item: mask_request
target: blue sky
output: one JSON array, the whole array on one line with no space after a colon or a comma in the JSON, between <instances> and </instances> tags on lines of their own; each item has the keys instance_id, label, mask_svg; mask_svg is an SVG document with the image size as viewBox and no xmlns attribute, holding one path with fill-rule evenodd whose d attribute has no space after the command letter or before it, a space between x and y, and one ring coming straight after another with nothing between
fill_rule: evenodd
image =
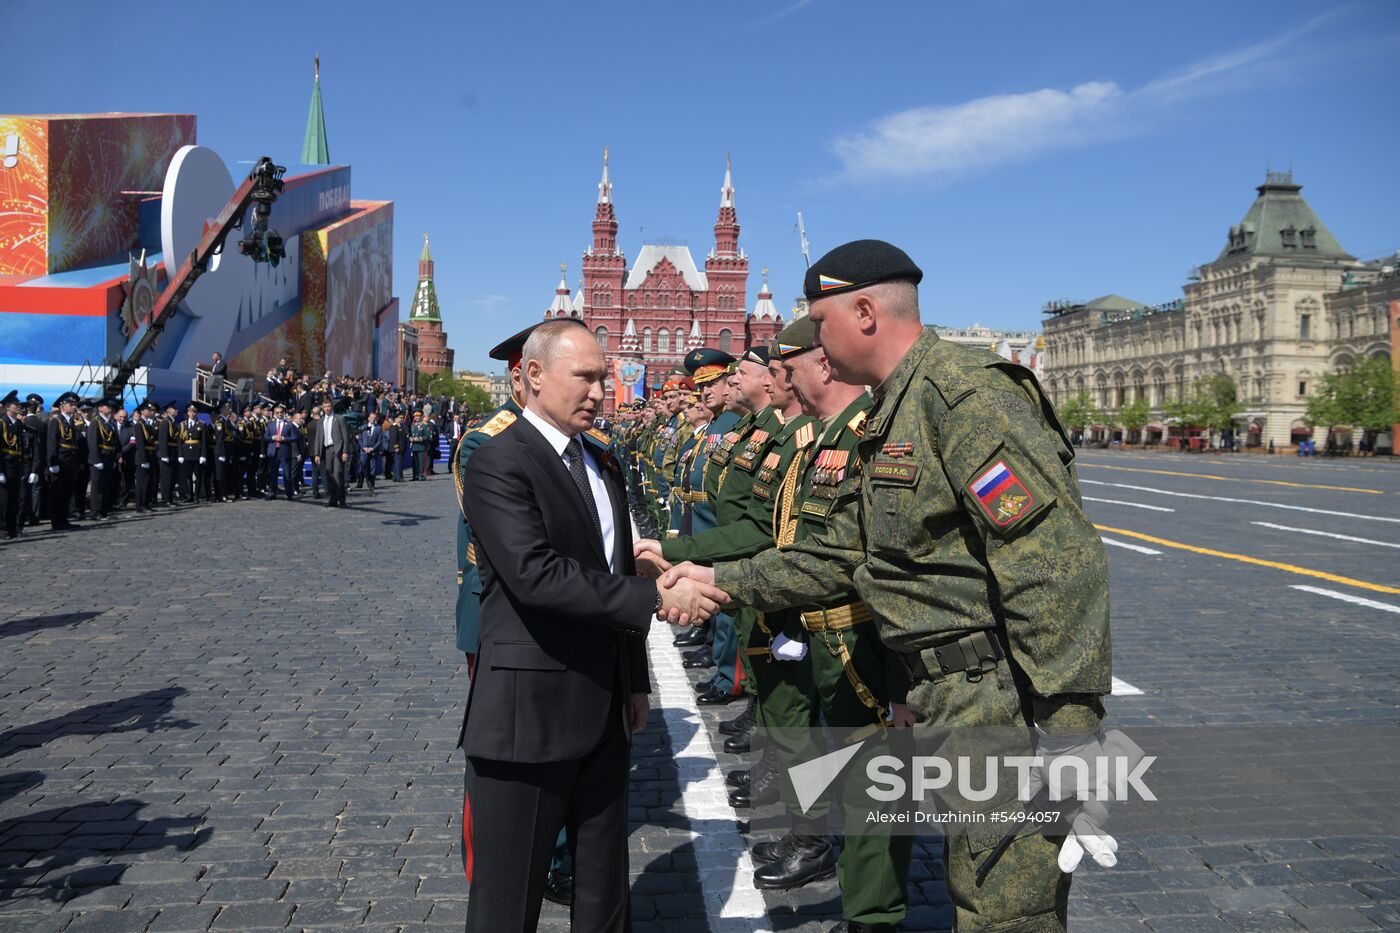
<instances>
[{"instance_id":1,"label":"blue sky","mask_svg":"<svg viewBox=\"0 0 1400 933\"><path fill-rule=\"evenodd\" d=\"M190 4L171 14L119 4L7 0L7 65L0 111L172 111L198 113L200 141L230 158L298 159L309 100L312 56L319 51L332 161L352 163L355 197L395 200L395 292L411 297L422 231L431 232L444 318L460 367L485 368L492 343L541 316L566 261L572 286L588 243L602 148L609 145L621 245L631 261L645 237L686 240L699 261L711 243L726 150L732 152L742 244L752 259L750 303L766 264L781 309L799 292L803 267L794 225L797 210L804 212L814 257L845 240L874 235L904 246L926 272L922 293L926 322L1035 328L1047 299L1118 293L1150 303L1177 298L1190 266L1211 260L1251 202L1267 166L1293 169L1306 197L1347 250L1366 259L1400 247L1399 129L1393 115L1400 68L1400 3L1384 0L1327 6L1302 2L1165 4L810 0L686 3L302 3L278 5L269 19L245 4Z\"/></svg>"}]
</instances>

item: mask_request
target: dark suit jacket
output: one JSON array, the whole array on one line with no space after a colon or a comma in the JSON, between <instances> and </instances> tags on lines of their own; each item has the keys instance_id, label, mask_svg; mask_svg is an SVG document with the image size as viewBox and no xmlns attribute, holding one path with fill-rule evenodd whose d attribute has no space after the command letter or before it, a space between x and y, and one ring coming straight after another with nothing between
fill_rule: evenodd
<instances>
[{"instance_id":1,"label":"dark suit jacket","mask_svg":"<svg viewBox=\"0 0 1400 933\"><path fill-rule=\"evenodd\" d=\"M633 693L650 692L643 634L654 611L657 590L654 581L636 576L623 475L610 458L602 470L610 492L618 573L610 573L599 536L589 530L594 524L564 463L540 432L522 417L511 429L490 439L473 453L463 477L464 505L472 532L482 586L479 648L462 730L462 743L471 756L518 763L562 761L581 757L598 746L610 716L619 715L619 702Z\"/></svg>"},{"instance_id":2,"label":"dark suit jacket","mask_svg":"<svg viewBox=\"0 0 1400 933\"><path fill-rule=\"evenodd\" d=\"M264 432L265 450L265 456L269 458L291 458L295 455L299 455L299 448L301 437L300 429L291 419L286 419L281 422L281 445L277 445L274 438L277 434L277 419L270 419Z\"/></svg>"},{"instance_id":3,"label":"dark suit jacket","mask_svg":"<svg viewBox=\"0 0 1400 933\"><path fill-rule=\"evenodd\" d=\"M330 416L334 421L332 444L328 447L324 442L324 417L314 423L314 432L309 435L311 455L324 459L331 457L338 457L343 453L351 453L354 446L354 440L350 435L344 415L334 414Z\"/></svg>"}]
</instances>

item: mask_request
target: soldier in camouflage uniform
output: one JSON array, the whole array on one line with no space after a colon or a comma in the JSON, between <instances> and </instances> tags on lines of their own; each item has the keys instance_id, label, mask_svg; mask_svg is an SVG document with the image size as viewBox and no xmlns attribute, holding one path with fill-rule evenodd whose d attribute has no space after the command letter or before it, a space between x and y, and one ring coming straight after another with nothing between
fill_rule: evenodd
<instances>
[{"instance_id":1,"label":"soldier in camouflage uniform","mask_svg":"<svg viewBox=\"0 0 1400 933\"><path fill-rule=\"evenodd\" d=\"M825 354L815 344L815 326L804 316L787 327L775 338L776 353L805 412L821 420L817 440L795 460L784 479L775 508L775 536L778 547L823 532L832 500L854 457L871 402L863 387L834 382ZM873 735L887 727L887 718L903 724L912 718L904 704L910 680L893 652L882 644L871 612L852 590L793 611L807 634L812 672L823 717L830 727ZM861 824L844 839L836 874L842 894L843 918L866 927L900 923L906 913L906 892L912 835L864 832ZM754 861L777 863L791 871L801 859L802 843L792 835L753 847ZM844 795L852 800L849 819L861 823L868 808L861 782L847 779ZM844 775L864 773L859 761L846 769ZM872 754L884 746L871 744Z\"/></svg>"},{"instance_id":2,"label":"soldier in camouflage uniform","mask_svg":"<svg viewBox=\"0 0 1400 933\"><path fill-rule=\"evenodd\" d=\"M835 249L811 267L804 285L821 346L842 382L877 386L855 460L830 507L822 532L743 561L718 565L712 570L683 565L668 573L716 583L735 603L768 608L817 602L855 588L876 619L883 642L898 653L911 678L908 705L921 726L1036 728L1052 736L1092 736L1100 727L1111 682L1107 566L1102 542L1082 510L1072 445L1031 372L992 353L956 346L919 324L916 286L922 274L902 251L881 241L857 241ZM1056 862L1064 836L1018 836L980 886L975 871L1003 834L997 829L974 829L945 841L946 884L960 930L1058 931L1065 929L1070 878ZM843 922L845 930L873 929Z\"/></svg>"}]
</instances>

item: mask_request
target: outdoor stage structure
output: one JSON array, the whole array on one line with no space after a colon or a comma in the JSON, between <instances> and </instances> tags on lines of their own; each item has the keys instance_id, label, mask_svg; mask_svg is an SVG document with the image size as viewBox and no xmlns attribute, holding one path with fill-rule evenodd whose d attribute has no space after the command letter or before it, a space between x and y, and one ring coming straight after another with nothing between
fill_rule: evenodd
<instances>
[{"instance_id":1,"label":"outdoor stage structure","mask_svg":"<svg viewBox=\"0 0 1400 933\"><path fill-rule=\"evenodd\" d=\"M0 115L0 386L38 393L48 401L70 388L86 396L97 396L111 364L124 357L171 272L183 262L252 167L252 162L227 163L218 153L196 144L196 117L190 114ZM350 165L292 165L272 210L271 223L285 238L286 257L277 266L253 262L233 248L238 232L195 284L125 390L128 403L145 398L188 400L196 364L207 364L215 350L224 354L231 380L249 376L261 390L264 374L282 358L307 374L370 375L403 385L399 307L392 288L393 202L352 199Z\"/></svg>"}]
</instances>

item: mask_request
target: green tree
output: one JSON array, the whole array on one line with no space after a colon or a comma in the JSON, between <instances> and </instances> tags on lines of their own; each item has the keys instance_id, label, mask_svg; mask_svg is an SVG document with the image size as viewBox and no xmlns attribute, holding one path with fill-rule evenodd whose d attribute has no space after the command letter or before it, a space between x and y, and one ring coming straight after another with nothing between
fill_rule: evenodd
<instances>
[{"instance_id":1,"label":"green tree","mask_svg":"<svg viewBox=\"0 0 1400 933\"><path fill-rule=\"evenodd\" d=\"M1236 384L1229 375L1222 373L1215 373L1198 380L1195 385L1195 394L1198 400L1203 426L1220 430L1229 430L1233 428L1235 418L1243 409L1243 405L1239 402Z\"/></svg>"},{"instance_id":2,"label":"green tree","mask_svg":"<svg viewBox=\"0 0 1400 933\"><path fill-rule=\"evenodd\" d=\"M1384 357L1371 357L1360 364L1353 370L1355 409L1351 422L1372 434L1388 430L1391 426L1400 420L1400 376L1393 367L1390 360Z\"/></svg>"},{"instance_id":3,"label":"green tree","mask_svg":"<svg viewBox=\"0 0 1400 933\"><path fill-rule=\"evenodd\" d=\"M436 397L444 396L456 399L468 407L473 414L488 410L491 406L489 393L479 386L458 378L447 371L430 374L424 373L420 369L418 383L420 393Z\"/></svg>"},{"instance_id":4,"label":"green tree","mask_svg":"<svg viewBox=\"0 0 1400 933\"><path fill-rule=\"evenodd\" d=\"M1389 360L1382 356L1365 360L1349 371L1325 373L1318 381L1308 400L1307 410L1303 420L1310 428L1319 426L1329 429L1339 426L1360 427L1369 436L1388 429L1400 419L1400 376L1394 371Z\"/></svg>"},{"instance_id":5,"label":"green tree","mask_svg":"<svg viewBox=\"0 0 1400 933\"><path fill-rule=\"evenodd\" d=\"M1117 419L1130 437L1137 436L1140 442L1140 433L1148 422L1150 415L1149 404L1145 398L1139 398L1134 401L1123 406L1119 412Z\"/></svg>"},{"instance_id":6,"label":"green tree","mask_svg":"<svg viewBox=\"0 0 1400 933\"><path fill-rule=\"evenodd\" d=\"M1081 392L1069 399L1059 408L1058 412L1062 425L1069 430L1078 430L1082 431L1089 425L1095 423L1101 419L1101 414L1092 402L1089 395L1085 392Z\"/></svg>"}]
</instances>

